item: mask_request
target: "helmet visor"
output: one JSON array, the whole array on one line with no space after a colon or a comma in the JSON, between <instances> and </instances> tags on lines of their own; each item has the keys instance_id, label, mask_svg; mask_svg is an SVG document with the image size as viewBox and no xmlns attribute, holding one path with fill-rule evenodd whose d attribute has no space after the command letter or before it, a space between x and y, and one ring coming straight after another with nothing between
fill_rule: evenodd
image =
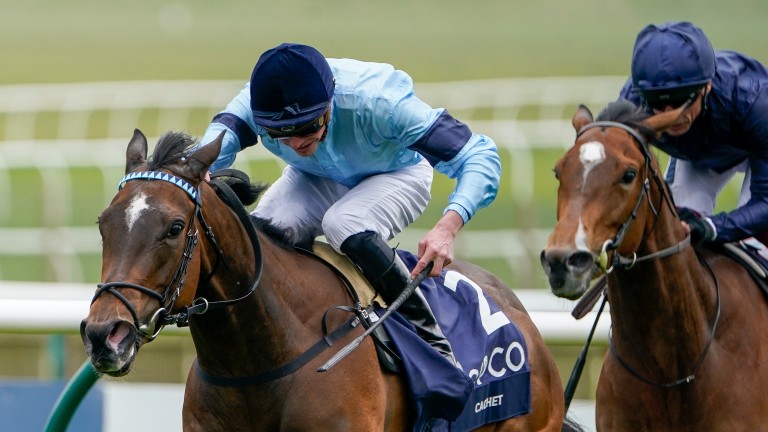
<instances>
[{"instance_id":1,"label":"helmet visor","mask_svg":"<svg viewBox=\"0 0 768 432\"><path fill-rule=\"evenodd\" d=\"M284 126L278 129L262 126L270 137L274 139L293 137L302 137L314 134L321 130L326 123L326 116L330 108L328 108L322 115L310 122L300 126Z\"/></svg>"},{"instance_id":2,"label":"helmet visor","mask_svg":"<svg viewBox=\"0 0 768 432\"><path fill-rule=\"evenodd\" d=\"M675 109L689 102L693 101L698 97L703 86L698 85L696 86L690 86L673 89L668 89L648 91L641 91L640 93L648 106L657 111L662 111L668 107Z\"/></svg>"}]
</instances>

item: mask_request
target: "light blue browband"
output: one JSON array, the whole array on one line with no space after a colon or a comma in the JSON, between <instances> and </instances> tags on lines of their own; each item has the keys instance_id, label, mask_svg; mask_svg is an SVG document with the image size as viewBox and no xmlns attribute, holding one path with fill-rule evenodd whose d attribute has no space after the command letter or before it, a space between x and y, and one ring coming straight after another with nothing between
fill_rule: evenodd
<instances>
[{"instance_id":1,"label":"light blue browband","mask_svg":"<svg viewBox=\"0 0 768 432\"><path fill-rule=\"evenodd\" d=\"M144 171L140 172L133 172L126 175L121 179L118 185L118 190L122 189L127 181L139 179L158 180L162 180L173 184L184 190L196 203L198 200L198 192L191 184L180 178L168 173L155 171Z\"/></svg>"}]
</instances>

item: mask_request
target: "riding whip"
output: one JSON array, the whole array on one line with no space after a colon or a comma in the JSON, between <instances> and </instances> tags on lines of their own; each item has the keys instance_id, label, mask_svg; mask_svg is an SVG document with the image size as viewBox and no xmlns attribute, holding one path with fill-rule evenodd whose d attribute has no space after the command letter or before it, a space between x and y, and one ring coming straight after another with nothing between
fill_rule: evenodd
<instances>
[{"instance_id":1,"label":"riding whip","mask_svg":"<svg viewBox=\"0 0 768 432\"><path fill-rule=\"evenodd\" d=\"M567 413L575 392L579 380L586 362L586 358L590 344L598 323L599 319L607 300L607 295L603 294L603 299L597 313L597 316L586 341L585 345L575 363L566 387L564 392L565 408L565 412Z\"/></svg>"},{"instance_id":2,"label":"riding whip","mask_svg":"<svg viewBox=\"0 0 768 432\"><path fill-rule=\"evenodd\" d=\"M365 337L369 336L379 326L396 310L401 306L427 276L434 266L434 262L430 261L422 271L409 283L406 286L400 294L388 307L386 312L362 334L355 339L340 350L336 354L317 370L319 372L326 372L360 345Z\"/></svg>"}]
</instances>

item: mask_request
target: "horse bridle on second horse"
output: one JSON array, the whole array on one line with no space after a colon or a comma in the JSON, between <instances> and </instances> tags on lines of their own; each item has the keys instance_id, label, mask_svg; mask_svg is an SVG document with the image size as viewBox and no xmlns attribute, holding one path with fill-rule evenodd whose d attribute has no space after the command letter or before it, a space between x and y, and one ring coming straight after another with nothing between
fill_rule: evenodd
<instances>
[{"instance_id":1,"label":"horse bridle on second horse","mask_svg":"<svg viewBox=\"0 0 768 432\"><path fill-rule=\"evenodd\" d=\"M216 248L217 259L210 273L205 280L210 280L223 258L223 254L210 227L204 219L202 211L202 183L196 189L186 181L169 173L154 171L142 171L127 174L119 183L118 190L122 189L127 182L133 180L159 180L168 182L180 188L191 198L195 205L189 225L181 260L170 282L162 294L144 286L127 282L110 282L98 284L91 304L105 292L112 294L125 305L134 320L134 324L140 335L142 343L154 340L165 325L172 324L182 327L188 325L189 316L206 313L210 310L231 305L244 299L254 292L259 283L262 267L260 245L250 220L237 209L231 198L225 202L237 212L241 223L249 234L257 261L255 278L247 292L238 298L211 302L202 297L198 297L188 306L184 307L182 311L175 314L169 314L184 285L187 269L198 241L198 231L196 225L196 220L200 221L206 236ZM116 288L129 288L137 290L156 299L160 305L147 322L142 323L135 308L131 304ZM216 180L212 180L222 193L233 195L227 184Z\"/></svg>"},{"instance_id":2,"label":"horse bridle on second horse","mask_svg":"<svg viewBox=\"0 0 768 432\"><path fill-rule=\"evenodd\" d=\"M644 198L647 198L654 215L658 217L658 211L653 205L649 192L650 188L649 175L652 157L645 139L634 129L622 123L611 121L597 121L586 125L577 132L577 139L587 130L598 127L610 127L622 129L628 133L639 146L644 155L645 163L645 175L642 188L628 220L621 225L615 237L606 241L596 262L608 274L616 267L627 269L631 268L638 262L670 256L678 253L691 245L690 232L683 239L676 244L666 248L638 258L635 253L632 259L620 256L617 250L621 244L632 221L637 217L637 213ZM643 376L629 365L619 354L612 342L610 334L608 340L610 350L625 369L641 381L662 388L669 388L694 381L697 372L710 348L720 317L720 298L718 281L712 269L707 266L715 282L717 297L717 310L711 328L709 338L691 373L685 377L666 383L658 383ZM664 182L659 176L657 172L653 171L653 176L664 201L676 215L676 209L670 198ZM607 254L609 250L613 252L611 260L611 266L605 269L608 261Z\"/></svg>"},{"instance_id":3,"label":"horse bridle on second horse","mask_svg":"<svg viewBox=\"0 0 768 432\"><path fill-rule=\"evenodd\" d=\"M577 140L585 131L598 127L609 127L622 129L630 135L641 149L645 160L645 174L641 191L629 217L619 228L614 238L605 241L596 262L600 268L609 273L617 266L624 268L631 268L635 263L664 257L678 253L690 245L690 235L686 235L684 239L674 245L642 257L637 257L635 252L632 258L627 258L620 255L617 250L620 246L632 221L637 218L637 213L644 198L648 199L649 205L655 216L658 216L658 210L654 206L649 193L650 188L649 173L653 172L652 177L660 190L664 201L676 215L676 209L669 196L665 191L663 180L659 176L657 172L651 170L651 163L652 157L645 139L634 129L620 122L608 121L597 121L586 125L579 130L576 137ZM613 251L610 268L608 266L608 251Z\"/></svg>"}]
</instances>

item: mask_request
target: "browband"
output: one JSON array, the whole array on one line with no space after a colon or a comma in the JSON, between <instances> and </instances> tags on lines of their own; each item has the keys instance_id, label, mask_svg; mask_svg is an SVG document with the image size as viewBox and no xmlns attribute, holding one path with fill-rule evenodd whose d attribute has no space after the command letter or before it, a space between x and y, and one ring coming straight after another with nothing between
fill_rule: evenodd
<instances>
[{"instance_id":1,"label":"browband","mask_svg":"<svg viewBox=\"0 0 768 432\"><path fill-rule=\"evenodd\" d=\"M160 180L174 184L183 190L197 203L198 197L198 191L190 184L186 181L180 178L168 173L156 171L143 171L139 172L133 172L126 175L121 179L118 185L118 190L122 189L127 181L139 179Z\"/></svg>"}]
</instances>

